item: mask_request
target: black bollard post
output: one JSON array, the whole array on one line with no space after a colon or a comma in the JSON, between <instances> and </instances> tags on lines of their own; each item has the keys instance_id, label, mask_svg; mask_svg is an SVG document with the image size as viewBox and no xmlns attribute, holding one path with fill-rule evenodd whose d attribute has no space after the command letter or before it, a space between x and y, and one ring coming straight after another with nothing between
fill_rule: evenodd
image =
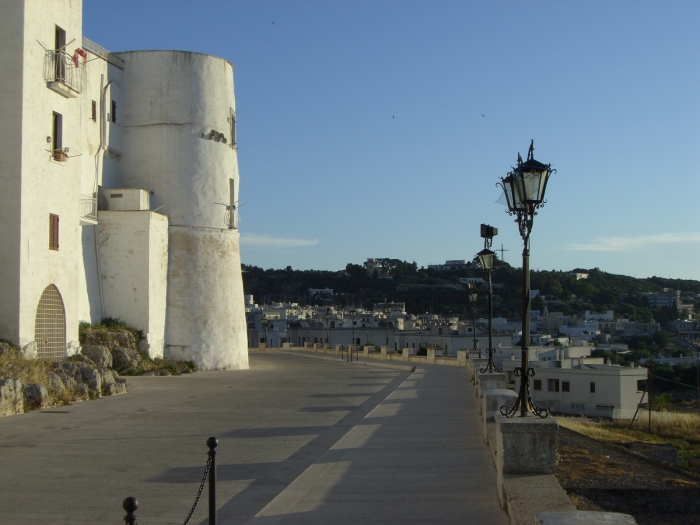
<instances>
[{"instance_id":1,"label":"black bollard post","mask_svg":"<svg viewBox=\"0 0 700 525\"><path fill-rule=\"evenodd\" d=\"M138 507L138 503L135 497L127 497L123 502L123 508L127 513L124 519L125 525L137 525L137 518L134 514Z\"/></svg>"},{"instance_id":2,"label":"black bollard post","mask_svg":"<svg viewBox=\"0 0 700 525\"><path fill-rule=\"evenodd\" d=\"M218 444L218 440L214 437L209 437L206 443L210 450L208 453L211 459L211 463L208 482L209 486L209 525L216 525L216 456L217 452L215 450Z\"/></svg>"}]
</instances>

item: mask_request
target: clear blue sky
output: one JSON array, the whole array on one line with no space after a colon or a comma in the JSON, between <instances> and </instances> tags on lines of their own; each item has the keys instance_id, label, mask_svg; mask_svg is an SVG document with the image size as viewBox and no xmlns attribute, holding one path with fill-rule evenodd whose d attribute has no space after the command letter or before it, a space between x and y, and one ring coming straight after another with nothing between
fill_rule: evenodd
<instances>
[{"instance_id":1,"label":"clear blue sky","mask_svg":"<svg viewBox=\"0 0 700 525\"><path fill-rule=\"evenodd\" d=\"M484 221L500 229L493 246L505 245L505 260L519 267L522 242L499 200L498 180L535 139L535 158L558 169L548 185L547 204L534 221L531 268L569 270L578 266L642 277L653 275L700 279L700 227L697 204L700 187L700 1L533 2L282 1L84 0L84 34L112 51L143 49L182 49L218 55L234 63L241 187L242 262L267 268L342 269L347 262L362 263L367 257L392 257L424 264L471 258L482 248L478 225Z\"/></svg>"}]
</instances>

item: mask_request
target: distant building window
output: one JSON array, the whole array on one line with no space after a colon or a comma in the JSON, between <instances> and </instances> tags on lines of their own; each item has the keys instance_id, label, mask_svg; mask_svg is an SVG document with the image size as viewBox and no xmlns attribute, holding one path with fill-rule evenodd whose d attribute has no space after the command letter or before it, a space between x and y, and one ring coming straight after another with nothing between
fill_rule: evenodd
<instances>
[{"instance_id":1,"label":"distant building window","mask_svg":"<svg viewBox=\"0 0 700 525\"><path fill-rule=\"evenodd\" d=\"M114 123L118 122L117 121L117 108L116 101L112 100L111 103L111 121Z\"/></svg>"},{"instance_id":2,"label":"distant building window","mask_svg":"<svg viewBox=\"0 0 700 525\"><path fill-rule=\"evenodd\" d=\"M570 382L568 381L562 381L562 392L570 392Z\"/></svg>"},{"instance_id":3,"label":"distant building window","mask_svg":"<svg viewBox=\"0 0 700 525\"><path fill-rule=\"evenodd\" d=\"M596 389L595 382L591 382L590 385L590 393L595 393L596 391Z\"/></svg>"},{"instance_id":4,"label":"distant building window","mask_svg":"<svg viewBox=\"0 0 700 525\"><path fill-rule=\"evenodd\" d=\"M96 101L92 100L94 101L91 101L91 120L96 121L97 119L97 110Z\"/></svg>"},{"instance_id":5,"label":"distant building window","mask_svg":"<svg viewBox=\"0 0 700 525\"><path fill-rule=\"evenodd\" d=\"M534 390L539 391L543 390L542 389L542 382L540 379L536 379L535 381L534 379Z\"/></svg>"},{"instance_id":6,"label":"distant building window","mask_svg":"<svg viewBox=\"0 0 700 525\"><path fill-rule=\"evenodd\" d=\"M548 391L551 392L559 392L559 380L557 379L549 379L547 380L548 384Z\"/></svg>"},{"instance_id":7,"label":"distant building window","mask_svg":"<svg viewBox=\"0 0 700 525\"><path fill-rule=\"evenodd\" d=\"M596 405L596 410L607 411L612 411L614 410L614 406L602 405Z\"/></svg>"},{"instance_id":8,"label":"distant building window","mask_svg":"<svg viewBox=\"0 0 700 525\"><path fill-rule=\"evenodd\" d=\"M647 380L645 379L641 379L643 380L637 380L637 391L640 392L646 391L647 385Z\"/></svg>"},{"instance_id":9,"label":"distant building window","mask_svg":"<svg viewBox=\"0 0 700 525\"><path fill-rule=\"evenodd\" d=\"M578 410L583 410L585 409L585 405L584 404L580 404L572 403L571 405L571 409Z\"/></svg>"},{"instance_id":10,"label":"distant building window","mask_svg":"<svg viewBox=\"0 0 700 525\"><path fill-rule=\"evenodd\" d=\"M59 250L59 216L54 214L50 214L49 233L49 249L57 251Z\"/></svg>"}]
</instances>

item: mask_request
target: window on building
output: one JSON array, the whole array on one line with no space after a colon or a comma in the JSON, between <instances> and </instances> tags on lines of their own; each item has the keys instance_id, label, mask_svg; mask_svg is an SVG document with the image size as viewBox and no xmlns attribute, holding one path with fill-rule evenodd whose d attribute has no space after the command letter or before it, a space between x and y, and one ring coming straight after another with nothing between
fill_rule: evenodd
<instances>
[{"instance_id":1,"label":"window on building","mask_svg":"<svg viewBox=\"0 0 700 525\"><path fill-rule=\"evenodd\" d=\"M647 387L647 380L645 379L641 379L643 380L637 380L637 391L640 392L645 392Z\"/></svg>"},{"instance_id":2,"label":"window on building","mask_svg":"<svg viewBox=\"0 0 700 525\"><path fill-rule=\"evenodd\" d=\"M580 404L572 403L571 405L571 409L577 410L583 410L585 409L585 405L584 404Z\"/></svg>"},{"instance_id":3,"label":"window on building","mask_svg":"<svg viewBox=\"0 0 700 525\"><path fill-rule=\"evenodd\" d=\"M59 216L54 214L50 214L49 219L49 249L57 251L59 250Z\"/></svg>"},{"instance_id":4,"label":"window on building","mask_svg":"<svg viewBox=\"0 0 700 525\"><path fill-rule=\"evenodd\" d=\"M236 140L236 115L233 109L230 107L230 114L229 121L230 125L231 141L231 147L235 148L237 147Z\"/></svg>"},{"instance_id":5,"label":"window on building","mask_svg":"<svg viewBox=\"0 0 700 525\"><path fill-rule=\"evenodd\" d=\"M542 381L539 379L535 379L534 382L534 390L537 391L541 391L542 389Z\"/></svg>"},{"instance_id":6,"label":"window on building","mask_svg":"<svg viewBox=\"0 0 700 525\"><path fill-rule=\"evenodd\" d=\"M92 100L91 103L91 120L96 121L97 119L97 105L96 101Z\"/></svg>"},{"instance_id":7,"label":"window on building","mask_svg":"<svg viewBox=\"0 0 700 525\"><path fill-rule=\"evenodd\" d=\"M549 379L547 380L548 384L548 391L551 392L559 392L559 380L557 379Z\"/></svg>"},{"instance_id":8,"label":"window on building","mask_svg":"<svg viewBox=\"0 0 700 525\"><path fill-rule=\"evenodd\" d=\"M570 382L568 381L562 381L562 392L570 392Z\"/></svg>"},{"instance_id":9,"label":"window on building","mask_svg":"<svg viewBox=\"0 0 700 525\"><path fill-rule=\"evenodd\" d=\"M66 64L62 54L65 53L66 39L66 32L58 26L55 26L55 49L56 53L55 68L55 76L57 80L65 81L66 73Z\"/></svg>"},{"instance_id":10,"label":"window on building","mask_svg":"<svg viewBox=\"0 0 700 525\"><path fill-rule=\"evenodd\" d=\"M596 391L596 389L595 382L591 382L590 385L590 393L595 393Z\"/></svg>"},{"instance_id":11,"label":"window on building","mask_svg":"<svg viewBox=\"0 0 700 525\"><path fill-rule=\"evenodd\" d=\"M117 121L117 108L116 101L112 100L111 103L111 121L114 123L118 122Z\"/></svg>"},{"instance_id":12,"label":"window on building","mask_svg":"<svg viewBox=\"0 0 700 525\"><path fill-rule=\"evenodd\" d=\"M607 411L612 411L614 410L614 406L602 405L596 405L596 410Z\"/></svg>"},{"instance_id":13,"label":"window on building","mask_svg":"<svg viewBox=\"0 0 700 525\"><path fill-rule=\"evenodd\" d=\"M53 111L52 116L52 153L55 159L58 160L57 155L59 151L62 153L62 115Z\"/></svg>"}]
</instances>

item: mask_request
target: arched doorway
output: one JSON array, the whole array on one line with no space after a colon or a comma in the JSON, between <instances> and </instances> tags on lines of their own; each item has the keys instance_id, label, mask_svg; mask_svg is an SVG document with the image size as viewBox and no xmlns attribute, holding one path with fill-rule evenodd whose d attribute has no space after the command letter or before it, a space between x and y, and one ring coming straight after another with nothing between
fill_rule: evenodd
<instances>
[{"instance_id":1,"label":"arched doorway","mask_svg":"<svg viewBox=\"0 0 700 525\"><path fill-rule=\"evenodd\" d=\"M37 348L37 358L59 361L65 357L66 349L65 311L60 291L53 285L49 285L43 292L38 305L35 322L35 341Z\"/></svg>"}]
</instances>

